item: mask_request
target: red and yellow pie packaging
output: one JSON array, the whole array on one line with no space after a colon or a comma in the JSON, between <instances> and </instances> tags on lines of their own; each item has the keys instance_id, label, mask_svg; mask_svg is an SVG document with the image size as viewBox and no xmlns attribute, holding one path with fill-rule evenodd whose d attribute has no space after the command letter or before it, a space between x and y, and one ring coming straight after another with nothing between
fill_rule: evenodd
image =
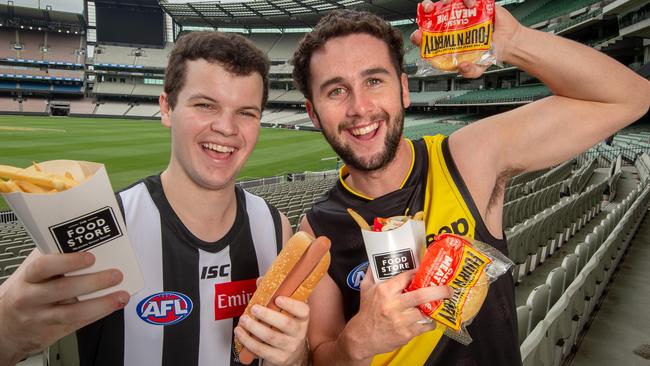
<instances>
[{"instance_id":1,"label":"red and yellow pie packaging","mask_svg":"<svg viewBox=\"0 0 650 366\"><path fill-rule=\"evenodd\" d=\"M471 8L466 7L463 0L453 0L445 5L440 2L434 3L434 10L426 14L421 2L418 6L416 21L422 33L420 52L421 59L418 63L418 76L425 76L438 74L444 72L453 72L457 70L459 64L465 61L481 65L489 65L496 62L492 39L495 21L495 7L494 0L476 0L476 5Z\"/></svg>"},{"instance_id":2,"label":"red and yellow pie packaging","mask_svg":"<svg viewBox=\"0 0 650 366\"><path fill-rule=\"evenodd\" d=\"M453 295L446 299L423 304L419 306L420 311L426 316L447 327L447 335L460 342L466 344L471 343L471 338L465 328L479 312L488 293L489 284L508 271L514 265L509 259L495 248L479 241L451 234L442 234L435 237L434 242L429 245L416 274L410 285L405 290L406 292L429 286L436 286L445 285L452 289Z\"/></svg>"}]
</instances>

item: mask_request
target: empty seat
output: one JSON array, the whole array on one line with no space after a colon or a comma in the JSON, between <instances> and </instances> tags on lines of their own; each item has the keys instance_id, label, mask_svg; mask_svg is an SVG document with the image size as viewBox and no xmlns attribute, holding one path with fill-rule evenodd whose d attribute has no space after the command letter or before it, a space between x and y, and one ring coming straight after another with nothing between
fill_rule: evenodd
<instances>
[{"instance_id":1,"label":"empty seat","mask_svg":"<svg viewBox=\"0 0 650 366\"><path fill-rule=\"evenodd\" d=\"M588 260L588 248L586 243L581 243L577 245L575 249L575 253L578 257L577 270L578 273L583 269L586 264Z\"/></svg>"},{"instance_id":2,"label":"empty seat","mask_svg":"<svg viewBox=\"0 0 650 366\"><path fill-rule=\"evenodd\" d=\"M577 274L577 265L578 257L575 253L571 253L564 257L561 265L565 270L565 283L564 287L567 288L573 281Z\"/></svg>"},{"instance_id":3,"label":"empty seat","mask_svg":"<svg viewBox=\"0 0 650 366\"><path fill-rule=\"evenodd\" d=\"M547 337L547 343L548 359L553 362L547 364L556 366L560 366L564 355L563 348L564 343L569 339L572 330L570 299L564 294L549 310L544 320L549 325L546 333Z\"/></svg>"},{"instance_id":4,"label":"empty seat","mask_svg":"<svg viewBox=\"0 0 650 366\"><path fill-rule=\"evenodd\" d=\"M5 267L3 273L1 273L5 276L9 276L13 274L19 267L21 265L17 264L14 264L16 265L10 265Z\"/></svg>"},{"instance_id":5,"label":"empty seat","mask_svg":"<svg viewBox=\"0 0 650 366\"><path fill-rule=\"evenodd\" d=\"M566 270L561 267L557 267L550 272L547 277L546 284L550 286L549 301L549 308L553 306L560 297L564 291L565 277Z\"/></svg>"},{"instance_id":6,"label":"empty seat","mask_svg":"<svg viewBox=\"0 0 650 366\"><path fill-rule=\"evenodd\" d=\"M0 259L0 274L1 272L2 274L6 267L14 265L18 265L24 261L25 257L14 257L12 258L4 259Z\"/></svg>"},{"instance_id":7,"label":"empty seat","mask_svg":"<svg viewBox=\"0 0 650 366\"><path fill-rule=\"evenodd\" d=\"M542 284L533 289L527 299L526 304L531 310L530 319L529 329L535 328L538 323L544 318L548 310L549 299L550 291L550 286L547 284Z\"/></svg>"},{"instance_id":8,"label":"empty seat","mask_svg":"<svg viewBox=\"0 0 650 366\"><path fill-rule=\"evenodd\" d=\"M530 315L531 309L526 305L517 307L518 336L520 346L524 340L525 340L529 333L529 328L528 328L530 320Z\"/></svg>"},{"instance_id":9,"label":"empty seat","mask_svg":"<svg viewBox=\"0 0 650 366\"><path fill-rule=\"evenodd\" d=\"M548 365L546 337L546 324L542 321L533 329L521 345L520 350L523 363L524 366L541 366Z\"/></svg>"}]
</instances>

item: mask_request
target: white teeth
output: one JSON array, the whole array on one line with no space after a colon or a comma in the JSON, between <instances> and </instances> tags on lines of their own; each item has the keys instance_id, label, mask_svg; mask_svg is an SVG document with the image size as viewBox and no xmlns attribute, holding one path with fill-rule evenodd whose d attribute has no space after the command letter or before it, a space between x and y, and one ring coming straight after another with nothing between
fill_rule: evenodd
<instances>
[{"instance_id":1,"label":"white teeth","mask_svg":"<svg viewBox=\"0 0 650 366\"><path fill-rule=\"evenodd\" d=\"M362 128L352 129L351 132L354 136L358 136L370 133L378 128L379 124L378 121L367 126Z\"/></svg>"},{"instance_id":2,"label":"white teeth","mask_svg":"<svg viewBox=\"0 0 650 366\"><path fill-rule=\"evenodd\" d=\"M202 144L203 148L209 149L217 152L224 153L230 153L234 152L235 148L233 147L229 147L215 144L211 143L204 143Z\"/></svg>"}]
</instances>

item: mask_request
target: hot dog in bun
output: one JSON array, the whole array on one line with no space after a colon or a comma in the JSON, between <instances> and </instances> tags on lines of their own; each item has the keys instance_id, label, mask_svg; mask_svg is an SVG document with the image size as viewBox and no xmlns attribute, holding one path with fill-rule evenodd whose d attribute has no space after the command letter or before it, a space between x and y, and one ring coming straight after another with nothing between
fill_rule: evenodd
<instances>
[{"instance_id":1,"label":"hot dog in bun","mask_svg":"<svg viewBox=\"0 0 650 366\"><path fill-rule=\"evenodd\" d=\"M330 256L329 252L330 242L326 237L315 238L306 232L298 232L289 239L259 284L244 312L248 316L254 319L251 310L254 304L258 304L278 311L282 310L275 303L275 299L279 296L287 296L300 301L306 302L312 291L327 271L330 263ZM236 339L235 344L235 351L239 356L240 362L244 364L250 364L257 356L245 348Z\"/></svg>"}]
</instances>

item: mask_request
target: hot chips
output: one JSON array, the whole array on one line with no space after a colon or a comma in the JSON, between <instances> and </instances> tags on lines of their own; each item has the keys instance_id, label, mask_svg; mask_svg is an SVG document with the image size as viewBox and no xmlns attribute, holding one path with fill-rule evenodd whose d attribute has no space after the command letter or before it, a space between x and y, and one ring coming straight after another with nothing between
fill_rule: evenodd
<instances>
[{"instance_id":1,"label":"hot chips","mask_svg":"<svg viewBox=\"0 0 650 366\"><path fill-rule=\"evenodd\" d=\"M362 229L366 230L370 230L370 226L369 225L362 216L352 209L348 207L347 211L355 221Z\"/></svg>"},{"instance_id":2,"label":"hot chips","mask_svg":"<svg viewBox=\"0 0 650 366\"><path fill-rule=\"evenodd\" d=\"M386 231L394 229L400 226L408 220L424 221L424 211L419 211L413 216L396 216L389 218L375 218L375 224L371 227L362 216L351 208L348 208L347 211L354 220L360 227L362 230L375 231ZM380 229L376 230L378 225L379 223Z\"/></svg>"},{"instance_id":3,"label":"hot chips","mask_svg":"<svg viewBox=\"0 0 650 366\"><path fill-rule=\"evenodd\" d=\"M42 170L40 166L37 162L33 162L33 164L32 165L37 172L42 172Z\"/></svg>"},{"instance_id":4,"label":"hot chips","mask_svg":"<svg viewBox=\"0 0 650 366\"><path fill-rule=\"evenodd\" d=\"M28 181L16 180L18 181L15 181L16 185L24 192L29 193L47 193L50 191L46 189L38 186Z\"/></svg>"},{"instance_id":5,"label":"hot chips","mask_svg":"<svg viewBox=\"0 0 650 366\"><path fill-rule=\"evenodd\" d=\"M62 176L50 173L43 172L40 166L35 162L32 170L25 169L4 165L0 165L0 192L7 193L15 192L36 193L40 194L61 191L75 187L79 184L69 172ZM1 180L6 178L7 181Z\"/></svg>"}]
</instances>

